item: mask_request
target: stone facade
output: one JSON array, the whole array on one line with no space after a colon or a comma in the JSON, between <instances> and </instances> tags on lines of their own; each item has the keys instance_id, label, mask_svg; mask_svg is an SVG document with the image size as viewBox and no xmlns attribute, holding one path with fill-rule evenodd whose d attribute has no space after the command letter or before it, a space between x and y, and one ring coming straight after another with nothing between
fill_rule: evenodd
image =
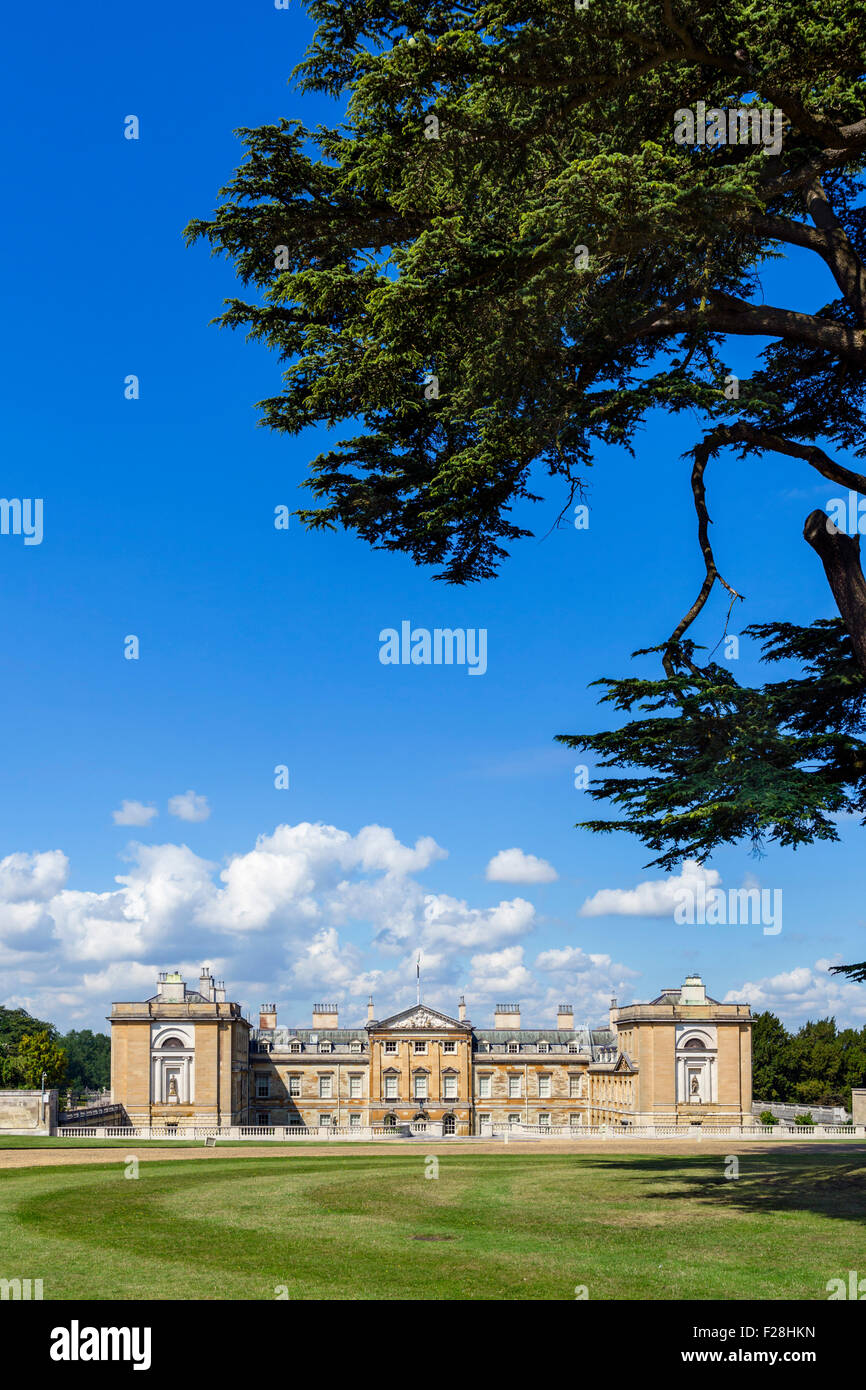
<instances>
[{"instance_id":1,"label":"stone facade","mask_svg":"<svg viewBox=\"0 0 866 1390\"><path fill-rule=\"evenodd\" d=\"M159 977L156 994L144 1002L114 1003L110 1017L112 1046L112 1099L123 1106L130 1121L137 1125L192 1123L219 1126L246 1122L249 1103L250 1026L237 1003L226 1002L224 987L203 970L197 990L188 989L179 975L164 973Z\"/></svg>"},{"instance_id":2,"label":"stone facade","mask_svg":"<svg viewBox=\"0 0 866 1390\"><path fill-rule=\"evenodd\" d=\"M689 976L681 988L665 990L649 1004L635 1004L619 1009L612 1000L610 1023L617 1045L604 1065L590 1067L593 1124L625 1120L636 1125L751 1124L751 1029L752 1023L749 1005L722 1003L708 996L700 976Z\"/></svg>"},{"instance_id":3,"label":"stone facade","mask_svg":"<svg viewBox=\"0 0 866 1390\"><path fill-rule=\"evenodd\" d=\"M49 1135L54 1133L57 1125L58 1107L58 1090L52 1089L43 1092L39 1090L0 1090L0 1138L4 1135Z\"/></svg>"},{"instance_id":4,"label":"stone facade","mask_svg":"<svg viewBox=\"0 0 866 1390\"><path fill-rule=\"evenodd\" d=\"M112 1094L134 1124L263 1125L370 1129L426 1121L456 1136L487 1132L490 1126L580 1127L603 1124L751 1124L751 1017L747 1004L722 1004L708 997L699 976L689 977L681 989L665 991L651 1003L611 1009L607 1028L575 1027L572 1007L561 1004L554 1029L522 1029L519 1004L497 1005L493 1029L474 1028L461 998L455 1018L422 1003L379 1020L371 998L364 1027L340 1028L337 1004L316 1004L310 1028L278 1026L275 1005L262 1005L257 1029L242 1017L240 1005L226 1002L224 988L203 971L197 991L189 990L178 975L161 975L155 996L143 1003L115 1003L112 1012Z\"/></svg>"}]
</instances>

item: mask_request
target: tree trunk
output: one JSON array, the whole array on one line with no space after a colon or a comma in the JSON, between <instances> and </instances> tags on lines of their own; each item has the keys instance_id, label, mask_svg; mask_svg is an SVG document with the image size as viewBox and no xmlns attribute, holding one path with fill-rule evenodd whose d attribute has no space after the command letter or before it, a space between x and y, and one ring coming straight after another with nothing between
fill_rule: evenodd
<instances>
[{"instance_id":1,"label":"tree trunk","mask_svg":"<svg viewBox=\"0 0 866 1390\"><path fill-rule=\"evenodd\" d=\"M803 530L804 537L821 559L827 579L841 617L851 637L856 661L866 676L866 583L860 561L860 536L850 536L839 530L822 510L816 508L807 518Z\"/></svg>"}]
</instances>

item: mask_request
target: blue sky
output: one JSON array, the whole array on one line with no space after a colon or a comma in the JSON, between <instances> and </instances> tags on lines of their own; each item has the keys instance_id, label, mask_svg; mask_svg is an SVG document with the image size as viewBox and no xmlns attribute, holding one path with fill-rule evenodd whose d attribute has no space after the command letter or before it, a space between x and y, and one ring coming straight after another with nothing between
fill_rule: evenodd
<instances>
[{"instance_id":1,"label":"blue sky","mask_svg":"<svg viewBox=\"0 0 866 1390\"><path fill-rule=\"evenodd\" d=\"M453 1012L463 990L474 1022L488 1022L495 1000L520 999L528 1021L549 1022L560 999L596 1023L611 996L639 1000L699 969L712 993L775 1009L789 1025L828 1012L857 1025L866 1020L866 988L830 980L825 963L866 957L857 869L864 831L848 821L840 844L750 858L747 846L722 852L710 864L725 889L752 882L784 892L783 931L765 936L759 926L679 926L667 915L580 912L594 894L663 879L631 837L595 838L572 827L593 808L573 784L574 755L552 743L555 734L600 726L591 679L626 673L630 651L663 639L695 595L701 574L684 452L698 437L697 421L652 419L633 458L602 450L592 471L590 528L549 530L565 499L554 492L528 516L537 538L519 544L498 580L455 591L399 556L373 552L354 537L274 530L274 507L301 505L300 481L324 434L289 440L256 428L255 402L279 388L278 363L264 350L208 325L236 285L230 267L181 241L189 217L207 215L242 154L232 129L288 117L331 119L329 107L286 86L310 30L301 6L278 12L265 3L179 7L155 0L146 12L96 3L82 16L55 2L7 21L14 61L1 93L11 213L3 220L4 497L44 498L44 542L0 535L3 748L0 841L0 998L64 1025L101 1027L111 1000L148 995L157 970L210 962L249 1009L276 998L282 1020L304 1020L314 999L339 999L346 1023L361 1019L371 990L380 1016L414 998L414 956L422 950L426 998ZM747 598L732 626L778 618L804 622L834 613L818 560L800 536L805 515L834 493L802 464L775 458L746 466L724 458L708 474L715 547L723 573ZM407 619L417 626L487 629L488 669L382 666L378 633ZM814 308L833 296L827 277L802 253L767 272L766 299ZM147 824L114 824L124 800L157 808ZM716 601L698 635L712 647L722 632L725 603ZM512 848L553 868L511 855L503 879L488 864ZM737 677L757 678L752 649L744 641ZM140 116L141 140L123 139L124 116ZM127 374L140 377L140 400L123 399ZM139 636L140 660L123 659L126 635ZM289 767L289 789L274 788L276 765Z\"/></svg>"}]
</instances>

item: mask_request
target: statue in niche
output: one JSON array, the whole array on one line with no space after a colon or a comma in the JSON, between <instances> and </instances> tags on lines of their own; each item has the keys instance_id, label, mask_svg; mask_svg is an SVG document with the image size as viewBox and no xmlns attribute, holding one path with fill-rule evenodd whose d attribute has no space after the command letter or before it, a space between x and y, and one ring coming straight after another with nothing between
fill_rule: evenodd
<instances>
[{"instance_id":1,"label":"statue in niche","mask_svg":"<svg viewBox=\"0 0 866 1390\"><path fill-rule=\"evenodd\" d=\"M692 1096L699 1096L699 1080L696 1074L691 1077L690 1092Z\"/></svg>"},{"instance_id":2,"label":"statue in niche","mask_svg":"<svg viewBox=\"0 0 866 1390\"><path fill-rule=\"evenodd\" d=\"M171 1075L169 1082L168 1097L169 1103L177 1103L179 1099L177 1080L175 1076Z\"/></svg>"}]
</instances>

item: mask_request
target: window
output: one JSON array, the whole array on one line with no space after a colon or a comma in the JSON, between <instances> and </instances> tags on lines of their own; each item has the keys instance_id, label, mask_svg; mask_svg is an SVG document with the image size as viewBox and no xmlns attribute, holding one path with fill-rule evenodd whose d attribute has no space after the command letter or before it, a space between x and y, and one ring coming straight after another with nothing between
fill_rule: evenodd
<instances>
[{"instance_id":1,"label":"window","mask_svg":"<svg viewBox=\"0 0 866 1390\"><path fill-rule=\"evenodd\" d=\"M358 1040L352 1040L350 1044L350 1051L355 1054L360 1054L362 1050L362 1043Z\"/></svg>"},{"instance_id":2,"label":"window","mask_svg":"<svg viewBox=\"0 0 866 1390\"><path fill-rule=\"evenodd\" d=\"M426 1075L416 1075L414 1078L414 1098L417 1100L426 1100L428 1096L428 1079Z\"/></svg>"},{"instance_id":3,"label":"window","mask_svg":"<svg viewBox=\"0 0 866 1390\"><path fill-rule=\"evenodd\" d=\"M579 1045L575 1042L570 1042L568 1045L568 1053L579 1053Z\"/></svg>"},{"instance_id":4,"label":"window","mask_svg":"<svg viewBox=\"0 0 866 1390\"><path fill-rule=\"evenodd\" d=\"M510 1098L519 1098L522 1094L521 1079L520 1075L510 1075L508 1079L508 1094Z\"/></svg>"},{"instance_id":5,"label":"window","mask_svg":"<svg viewBox=\"0 0 866 1390\"><path fill-rule=\"evenodd\" d=\"M267 1112L259 1112L257 1115L257 1124L260 1126L269 1126L269 1116Z\"/></svg>"},{"instance_id":6,"label":"window","mask_svg":"<svg viewBox=\"0 0 866 1390\"><path fill-rule=\"evenodd\" d=\"M551 1078L550 1074L540 1074L538 1077L538 1093L540 1098L550 1098L551 1094Z\"/></svg>"},{"instance_id":7,"label":"window","mask_svg":"<svg viewBox=\"0 0 866 1390\"><path fill-rule=\"evenodd\" d=\"M426 1055L428 1046L426 1041L416 1040L413 1043L413 1051L415 1055Z\"/></svg>"},{"instance_id":8,"label":"window","mask_svg":"<svg viewBox=\"0 0 866 1390\"><path fill-rule=\"evenodd\" d=\"M319 1075L319 1098L332 1098L332 1075Z\"/></svg>"},{"instance_id":9,"label":"window","mask_svg":"<svg viewBox=\"0 0 866 1390\"><path fill-rule=\"evenodd\" d=\"M186 1045L180 1038L173 1036L164 1040L161 1045L161 1049L183 1049Z\"/></svg>"},{"instance_id":10,"label":"window","mask_svg":"<svg viewBox=\"0 0 866 1390\"><path fill-rule=\"evenodd\" d=\"M509 1125L519 1125L521 1122L521 1117L519 1113L516 1114L512 1113L507 1116Z\"/></svg>"},{"instance_id":11,"label":"window","mask_svg":"<svg viewBox=\"0 0 866 1390\"><path fill-rule=\"evenodd\" d=\"M455 1040L446 1040L443 1044L443 1051L447 1054L455 1054L457 1050L457 1045Z\"/></svg>"},{"instance_id":12,"label":"window","mask_svg":"<svg viewBox=\"0 0 866 1390\"><path fill-rule=\"evenodd\" d=\"M322 1053L331 1053L333 1049L332 1042L328 1040L320 1041L319 1050Z\"/></svg>"},{"instance_id":13,"label":"window","mask_svg":"<svg viewBox=\"0 0 866 1390\"><path fill-rule=\"evenodd\" d=\"M569 1098L579 1098L581 1094L581 1089L580 1085L581 1079L579 1075L573 1074L569 1076Z\"/></svg>"},{"instance_id":14,"label":"window","mask_svg":"<svg viewBox=\"0 0 866 1390\"><path fill-rule=\"evenodd\" d=\"M350 1128L361 1128L361 1115L357 1113L350 1113L349 1118L349 1124Z\"/></svg>"},{"instance_id":15,"label":"window","mask_svg":"<svg viewBox=\"0 0 866 1390\"><path fill-rule=\"evenodd\" d=\"M455 1134L456 1130L456 1117L452 1114L444 1116L443 1127L443 1134Z\"/></svg>"},{"instance_id":16,"label":"window","mask_svg":"<svg viewBox=\"0 0 866 1390\"><path fill-rule=\"evenodd\" d=\"M489 1113L478 1113L478 1121L479 1125L486 1124L490 1124L491 1117Z\"/></svg>"},{"instance_id":17,"label":"window","mask_svg":"<svg viewBox=\"0 0 866 1390\"><path fill-rule=\"evenodd\" d=\"M256 1094L257 1098L268 1098L270 1095L270 1079L268 1075L259 1075L256 1079Z\"/></svg>"},{"instance_id":18,"label":"window","mask_svg":"<svg viewBox=\"0 0 866 1390\"><path fill-rule=\"evenodd\" d=\"M448 1100L455 1100L458 1096L458 1079L456 1075L447 1075L443 1078L444 1082L444 1098Z\"/></svg>"},{"instance_id":19,"label":"window","mask_svg":"<svg viewBox=\"0 0 866 1390\"><path fill-rule=\"evenodd\" d=\"M301 1093L301 1079L300 1075L291 1075L288 1079L288 1092L290 1097L298 1097Z\"/></svg>"},{"instance_id":20,"label":"window","mask_svg":"<svg viewBox=\"0 0 866 1390\"><path fill-rule=\"evenodd\" d=\"M579 1127L582 1123L583 1116L579 1112L570 1114L570 1126L573 1128Z\"/></svg>"},{"instance_id":21,"label":"window","mask_svg":"<svg viewBox=\"0 0 866 1390\"><path fill-rule=\"evenodd\" d=\"M358 1075L352 1075L349 1079L349 1094L350 1098L360 1098L362 1094L362 1077Z\"/></svg>"},{"instance_id":22,"label":"window","mask_svg":"<svg viewBox=\"0 0 866 1390\"><path fill-rule=\"evenodd\" d=\"M390 1100L397 1099L398 1095L398 1077L395 1075L386 1075L384 1079L385 1087L384 1094L386 1099Z\"/></svg>"},{"instance_id":23,"label":"window","mask_svg":"<svg viewBox=\"0 0 866 1390\"><path fill-rule=\"evenodd\" d=\"M396 1054L397 1050L397 1041L393 1039L389 1039L385 1041L384 1050L386 1054Z\"/></svg>"},{"instance_id":24,"label":"window","mask_svg":"<svg viewBox=\"0 0 866 1390\"><path fill-rule=\"evenodd\" d=\"M331 1123L331 1117L330 1113L319 1113L318 1120L319 1126L328 1127Z\"/></svg>"},{"instance_id":25,"label":"window","mask_svg":"<svg viewBox=\"0 0 866 1390\"><path fill-rule=\"evenodd\" d=\"M540 1127L549 1127L551 1118L549 1113L541 1113L538 1117L538 1123Z\"/></svg>"},{"instance_id":26,"label":"window","mask_svg":"<svg viewBox=\"0 0 866 1390\"><path fill-rule=\"evenodd\" d=\"M508 1053L519 1053L519 1043L512 1041L507 1044L507 1049Z\"/></svg>"},{"instance_id":27,"label":"window","mask_svg":"<svg viewBox=\"0 0 866 1390\"><path fill-rule=\"evenodd\" d=\"M302 1050L302 1044L298 1041L291 1041L289 1049L290 1053L295 1054L299 1054Z\"/></svg>"},{"instance_id":28,"label":"window","mask_svg":"<svg viewBox=\"0 0 866 1390\"><path fill-rule=\"evenodd\" d=\"M481 1098L491 1098L492 1092L492 1079L491 1075L488 1074L479 1076L479 1089L478 1093Z\"/></svg>"},{"instance_id":29,"label":"window","mask_svg":"<svg viewBox=\"0 0 866 1390\"><path fill-rule=\"evenodd\" d=\"M538 1042L538 1049L539 1053L545 1054L549 1052L550 1048L549 1043L544 1040Z\"/></svg>"}]
</instances>

